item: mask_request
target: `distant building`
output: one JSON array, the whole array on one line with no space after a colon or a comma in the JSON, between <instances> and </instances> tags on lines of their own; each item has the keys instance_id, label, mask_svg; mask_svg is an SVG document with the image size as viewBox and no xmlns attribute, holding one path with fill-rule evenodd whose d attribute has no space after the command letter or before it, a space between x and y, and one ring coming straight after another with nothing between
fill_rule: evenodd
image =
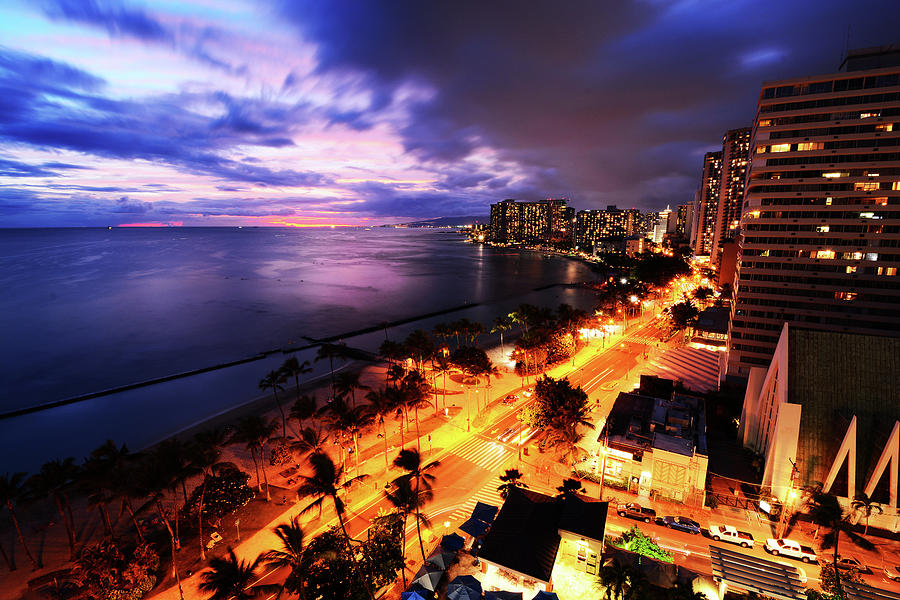
<instances>
[{"instance_id":1,"label":"distant building","mask_svg":"<svg viewBox=\"0 0 900 600\"><path fill-rule=\"evenodd\" d=\"M716 283L720 288L727 283L729 286L733 286L735 277L738 251L738 246L735 239L731 238L725 240L720 244L718 252L718 267L716 273Z\"/></svg>"},{"instance_id":2,"label":"distant building","mask_svg":"<svg viewBox=\"0 0 900 600\"><path fill-rule=\"evenodd\" d=\"M503 243L538 243L568 240L571 234L571 211L567 208L565 199L549 199L536 202L521 202L508 199L491 205L490 235L492 241Z\"/></svg>"},{"instance_id":3,"label":"distant building","mask_svg":"<svg viewBox=\"0 0 900 600\"><path fill-rule=\"evenodd\" d=\"M642 236L633 236L625 239L625 251L627 256L632 257L644 253L648 248L648 239Z\"/></svg>"},{"instance_id":4,"label":"distant building","mask_svg":"<svg viewBox=\"0 0 900 600\"><path fill-rule=\"evenodd\" d=\"M873 525L898 532L898 469L900 462L900 383L896 375L900 370L900 338L873 336L806 329L785 323L769 367L751 367L740 423L739 434L744 445L765 457L763 483L779 500L786 501L804 486L822 483L824 490L839 496L846 508L857 495L864 492L883 506L884 514L870 517Z\"/></svg>"},{"instance_id":5,"label":"distant building","mask_svg":"<svg viewBox=\"0 0 900 600\"><path fill-rule=\"evenodd\" d=\"M694 207L693 203L688 203L677 206L677 215L675 231L683 237L690 240L691 238L693 223L693 215Z\"/></svg>"},{"instance_id":6,"label":"distant building","mask_svg":"<svg viewBox=\"0 0 900 600\"><path fill-rule=\"evenodd\" d=\"M811 328L879 335L900 335L900 157L897 144L900 139L900 46L849 52L845 72L764 83L760 94L752 138L750 164L740 229L735 294L729 339L728 374L744 379L754 366L768 366L784 322ZM876 63L878 68L858 69Z\"/></svg>"},{"instance_id":7,"label":"distant building","mask_svg":"<svg viewBox=\"0 0 900 600\"><path fill-rule=\"evenodd\" d=\"M661 244L667 233L671 233L676 230L678 213L673 211L667 206L665 210L655 214L655 216L652 230L648 236L656 244Z\"/></svg>"},{"instance_id":8,"label":"distant building","mask_svg":"<svg viewBox=\"0 0 900 600\"><path fill-rule=\"evenodd\" d=\"M696 323L692 329L691 346L717 350L725 350L727 343L728 324L730 316L730 307L710 307L703 310L699 315Z\"/></svg>"},{"instance_id":9,"label":"distant building","mask_svg":"<svg viewBox=\"0 0 900 600\"><path fill-rule=\"evenodd\" d=\"M577 495L563 499L520 488L512 488L484 540L478 555L484 575L483 585L486 590L499 589L525 592L525 598L531 598L539 591L552 591L554 573L562 571L566 577L583 576L585 584L591 586L596 580L603 551L608 503Z\"/></svg>"},{"instance_id":10,"label":"distant building","mask_svg":"<svg viewBox=\"0 0 900 600\"><path fill-rule=\"evenodd\" d=\"M698 506L704 504L708 454L706 440L705 402L702 398L675 392L673 381L646 376L641 376L641 388L635 393L619 393L598 440L607 447L604 470L604 482L642 496L670 500Z\"/></svg>"},{"instance_id":11,"label":"distant building","mask_svg":"<svg viewBox=\"0 0 900 600\"><path fill-rule=\"evenodd\" d=\"M709 256L712 247L719 201L719 196L721 184L722 151L705 153L704 159L697 211L697 229L695 233L694 254L699 255Z\"/></svg>"},{"instance_id":12,"label":"distant building","mask_svg":"<svg viewBox=\"0 0 900 600\"><path fill-rule=\"evenodd\" d=\"M639 223L639 211L633 209L621 210L614 206L609 206L604 210L590 210L580 211L576 214L575 243L576 247L583 250L600 247L607 248L614 248L619 252L624 251L624 239L634 234Z\"/></svg>"},{"instance_id":13,"label":"distant building","mask_svg":"<svg viewBox=\"0 0 900 600\"><path fill-rule=\"evenodd\" d=\"M739 227L743 200L748 161L751 127L727 131L723 137L721 178L717 210L710 253L711 262L714 267L718 266L720 249L725 240L733 238Z\"/></svg>"}]
</instances>

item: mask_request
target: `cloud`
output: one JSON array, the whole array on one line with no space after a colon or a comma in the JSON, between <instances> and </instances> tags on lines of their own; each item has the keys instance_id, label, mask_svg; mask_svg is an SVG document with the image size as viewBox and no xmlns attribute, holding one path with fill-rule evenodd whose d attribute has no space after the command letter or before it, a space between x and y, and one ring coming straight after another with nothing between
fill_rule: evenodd
<instances>
[{"instance_id":1,"label":"cloud","mask_svg":"<svg viewBox=\"0 0 900 600\"><path fill-rule=\"evenodd\" d=\"M169 30L142 10L133 8L127 8L119 3L107 2L99 2L95 0L48 0L43 3L45 14L50 18L86 24L103 28L112 36L128 36L150 41L171 40L173 36Z\"/></svg>"}]
</instances>

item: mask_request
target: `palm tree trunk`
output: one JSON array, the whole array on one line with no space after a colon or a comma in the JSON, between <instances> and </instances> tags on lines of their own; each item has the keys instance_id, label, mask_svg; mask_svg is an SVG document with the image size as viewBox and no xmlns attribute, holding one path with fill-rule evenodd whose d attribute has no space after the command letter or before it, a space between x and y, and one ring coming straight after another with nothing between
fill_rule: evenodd
<instances>
[{"instance_id":1,"label":"palm tree trunk","mask_svg":"<svg viewBox=\"0 0 900 600\"><path fill-rule=\"evenodd\" d=\"M251 446L250 451L251 449L251 456L254 463L256 472L257 480L257 484L259 493L263 492L262 491L262 487L260 475L259 466L256 456L255 447Z\"/></svg>"},{"instance_id":2,"label":"palm tree trunk","mask_svg":"<svg viewBox=\"0 0 900 600\"><path fill-rule=\"evenodd\" d=\"M186 505L188 501L187 495L186 492L186 487L185 480L181 478L181 486L183 494L184 505Z\"/></svg>"},{"instance_id":3,"label":"palm tree trunk","mask_svg":"<svg viewBox=\"0 0 900 600\"><path fill-rule=\"evenodd\" d=\"M173 495L173 509L175 528L175 541L176 551L181 549L180 541L179 518L177 504L177 492L174 488L172 489Z\"/></svg>"},{"instance_id":4,"label":"palm tree trunk","mask_svg":"<svg viewBox=\"0 0 900 600\"><path fill-rule=\"evenodd\" d=\"M401 571L404 590L407 586L406 569L406 564L405 555L406 547L405 536L407 517L407 513L403 511L403 523L401 533L401 538L400 542L401 550L402 563Z\"/></svg>"},{"instance_id":5,"label":"palm tree trunk","mask_svg":"<svg viewBox=\"0 0 900 600\"><path fill-rule=\"evenodd\" d=\"M332 396L332 400L334 400L336 396L335 391L334 371L333 364L333 357L329 354L330 373L331 385Z\"/></svg>"},{"instance_id":6,"label":"palm tree trunk","mask_svg":"<svg viewBox=\"0 0 900 600\"><path fill-rule=\"evenodd\" d=\"M284 411L282 406L278 398L277 391L277 387L273 385L273 394L275 402L279 410L281 417L282 423L283 437L286 441L286 419Z\"/></svg>"},{"instance_id":7,"label":"palm tree trunk","mask_svg":"<svg viewBox=\"0 0 900 600\"><path fill-rule=\"evenodd\" d=\"M169 522L165 515L165 511L159 498L155 499L160 517L165 525L170 536L171 546L172 572L177 583L181 600L184 600L184 596L179 575L177 568L176 557L176 538Z\"/></svg>"},{"instance_id":8,"label":"palm tree trunk","mask_svg":"<svg viewBox=\"0 0 900 600\"><path fill-rule=\"evenodd\" d=\"M416 525L417 535L419 540L420 546L420 550L422 554L423 560L423 564L427 559L424 550L424 546L421 533L420 524L421 518L419 508L420 503L419 490L419 477L416 477L416 494L415 498L416 502Z\"/></svg>"},{"instance_id":9,"label":"palm tree trunk","mask_svg":"<svg viewBox=\"0 0 900 600\"><path fill-rule=\"evenodd\" d=\"M9 571L15 571L16 567L11 561L8 555L2 545L0 543L0 552Z\"/></svg>"},{"instance_id":10,"label":"palm tree trunk","mask_svg":"<svg viewBox=\"0 0 900 600\"><path fill-rule=\"evenodd\" d=\"M206 477L204 473L204 480L201 489L198 506L198 529L200 552L200 560L202 561L206 560L204 537L203 536L203 516L202 516L204 504L206 485Z\"/></svg>"},{"instance_id":11,"label":"palm tree trunk","mask_svg":"<svg viewBox=\"0 0 900 600\"><path fill-rule=\"evenodd\" d=\"M127 498L123 498L123 504L125 508L128 512L137 533L138 537L140 543L144 543L145 539L130 502Z\"/></svg>"},{"instance_id":12,"label":"palm tree trunk","mask_svg":"<svg viewBox=\"0 0 900 600\"><path fill-rule=\"evenodd\" d=\"M263 459L261 467L265 484L266 492L266 501L269 502L271 501L270 488L268 483L267 474L265 463ZM261 452L264 458L264 449L265 448L261 447Z\"/></svg>"},{"instance_id":13,"label":"palm tree trunk","mask_svg":"<svg viewBox=\"0 0 900 600\"><path fill-rule=\"evenodd\" d=\"M838 545L840 533L840 529L836 528L834 529L835 537L834 541L833 564L833 571L835 579L835 598L845 598L840 579L840 573L838 569Z\"/></svg>"},{"instance_id":14,"label":"palm tree trunk","mask_svg":"<svg viewBox=\"0 0 900 600\"><path fill-rule=\"evenodd\" d=\"M75 543L74 532L67 518L59 495L53 494L54 501L65 526L67 534L69 547L70 547L70 559L74 561L75 555Z\"/></svg>"},{"instance_id":15,"label":"palm tree trunk","mask_svg":"<svg viewBox=\"0 0 900 600\"><path fill-rule=\"evenodd\" d=\"M360 466L359 462L360 460L359 455L358 436L357 432L353 432L354 448L355 458L356 472L358 476L360 473Z\"/></svg>"},{"instance_id":16,"label":"palm tree trunk","mask_svg":"<svg viewBox=\"0 0 900 600\"><path fill-rule=\"evenodd\" d=\"M417 444L417 451L421 452L420 441L419 423L418 414L418 405L414 406L415 416L416 430L417 438L416 440Z\"/></svg>"},{"instance_id":17,"label":"palm tree trunk","mask_svg":"<svg viewBox=\"0 0 900 600\"><path fill-rule=\"evenodd\" d=\"M108 511L108 507L105 501L101 501L98 505L98 509L101 515L104 526L105 532L108 537L113 537L113 531Z\"/></svg>"},{"instance_id":18,"label":"palm tree trunk","mask_svg":"<svg viewBox=\"0 0 900 600\"><path fill-rule=\"evenodd\" d=\"M381 422L383 433L384 447L385 445L384 453L386 470L386 474L389 470L387 437L385 421L382 416Z\"/></svg>"},{"instance_id":19,"label":"palm tree trunk","mask_svg":"<svg viewBox=\"0 0 900 600\"><path fill-rule=\"evenodd\" d=\"M13 521L19 540L26 554L32 563L35 571L43 566L32 554L25 543L25 541L21 531L19 522L14 509L12 502L8 499L6 504Z\"/></svg>"}]
</instances>

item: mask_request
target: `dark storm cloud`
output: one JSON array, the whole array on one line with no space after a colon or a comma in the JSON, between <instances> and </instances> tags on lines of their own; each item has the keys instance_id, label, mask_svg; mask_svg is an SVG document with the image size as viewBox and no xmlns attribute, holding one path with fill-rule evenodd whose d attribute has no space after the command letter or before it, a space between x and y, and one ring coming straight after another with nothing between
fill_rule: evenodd
<instances>
[{"instance_id":1,"label":"dark storm cloud","mask_svg":"<svg viewBox=\"0 0 900 600\"><path fill-rule=\"evenodd\" d=\"M761 81L836 71L848 31L851 48L897 42L898 4L892 0L865 0L851 4L839 0L786 2L648 0L629 2L484 1L430 2L407 0L361 3L350 0L316 0L300 3L284 1L280 9L318 48L319 70L362 73L382 95L407 82L423 82L437 93L411 107L412 120L401 129L407 151L428 162L451 163L469 155L475 147L487 144L539 177L531 185L541 195L572 194L575 205L601 205L608 202L656 209L664 198L674 204L690 200L699 180L702 153L718 146L725 130L752 124Z\"/></svg>"},{"instance_id":2,"label":"dark storm cloud","mask_svg":"<svg viewBox=\"0 0 900 600\"><path fill-rule=\"evenodd\" d=\"M120 159L141 159L168 164L186 172L208 175L228 181L271 186L301 186L326 184L330 179L322 174L285 169L275 170L258 164L221 157L218 152L240 146L284 147L293 144L289 136L290 130L308 118L306 106L282 106L261 101L236 99L222 93L203 95L180 94L151 97L141 100L118 100L94 94L93 90L102 86L102 81L82 71L58 62L0 48L0 108L5 104L8 110L0 110L0 141L9 144L21 144L70 150L102 157ZM195 105L222 107L222 117L210 117L186 108ZM33 177L50 171L20 164L5 167L22 173L31 169Z\"/></svg>"}]
</instances>

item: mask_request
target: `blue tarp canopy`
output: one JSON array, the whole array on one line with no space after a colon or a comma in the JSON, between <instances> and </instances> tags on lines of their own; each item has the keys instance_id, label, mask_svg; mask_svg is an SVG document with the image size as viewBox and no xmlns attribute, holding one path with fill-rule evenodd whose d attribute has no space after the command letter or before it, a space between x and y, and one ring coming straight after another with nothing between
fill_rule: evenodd
<instances>
[{"instance_id":1,"label":"blue tarp canopy","mask_svg":"<svg viewBox=\"0 0 900 600\"><path fill-rule=\"evenodd\" d=\"M465 541L463 537L455 533L443 536L439 545L445 550L453 552L462 549L465 545Z\"/></svg>"},{"instance_id":2,"label":"blue tarp canopy","mask_svg":"<svg viewBox=\"0 0 900 600\"><path fill-rule=\"evenodd\" d=\"M532 600L559 600L558 596L554 593L541 590L534 596Z\"/></svg>"},{"instance_id":3,"label":"blue tarp canopy","mask_svg":"<svg viewBox=\"0 0 900 600\"><path fill-rule=\"evenodd\" d=\"M451 591L447 595L448 600L481 600L481 593L469 587L462 586Z\"/></svg>"},{"instance_id":4,"label":"blue tarp canopy","mask_svg":"<svg viewBox=\"0 0 900 600\"><path fill-rule=\"evenodd\" d=\"M461 525L460 525L458 529L476 538L485 534L491 525L479 519L473 517L469 519Z\"/></svg>"},{"instance_id":5,"label":"blue tarp canopy","mask_svg":"<svg viewBox=\"0 0 900 600\"><path fill-rule=\"evenodd\" d=\"M401 600L429 600L430 594L428 599L418 591L409 591L401 593Z\"/></svg>"},{"instance_id":6,"label":"blue tarp canopy","mask_svg":"<svg viewBox=\"0 0 900 600\"><path fill-rule=\"evenodd\" d=\"M489 591L485 593L485 600L523 600L523 595L521 592L499 591Z\"/></svg>"},{"instance_id":7,"label":"blue tarp canopy","mask_svg":"<svg viewBox=\"0 0 900 600\"><path fill-rule=\"evenodd\" d=\"M469 588L476 592L480 597L482 590L481 582L471 575L461 575L453 579L448 585L448 594L457 589L464 587Z\"/></svg>"},{"instance_id":8,"label":"blue tarp canopy","mask_svg":"<svg viewBox=\"0 0 900 600\"><path fill-rule=\"evenodd\" d=\"M492 523L498 512L499 508L495 506L480 502L477 502L472 512L472 517L488 523Z\"/></svg>"},{"instance_id":9,"label":"blue tarp canopy","mask_svg":"<svg viewBox=\"0 0 900 600\"><path fill-rule=\"evenodd\" d=\"M447 552L440 552L428 557L427 562L442 570L447 570L451 564L455 561L456 557L455 553Z\"/></svg>"}]
</instances>

